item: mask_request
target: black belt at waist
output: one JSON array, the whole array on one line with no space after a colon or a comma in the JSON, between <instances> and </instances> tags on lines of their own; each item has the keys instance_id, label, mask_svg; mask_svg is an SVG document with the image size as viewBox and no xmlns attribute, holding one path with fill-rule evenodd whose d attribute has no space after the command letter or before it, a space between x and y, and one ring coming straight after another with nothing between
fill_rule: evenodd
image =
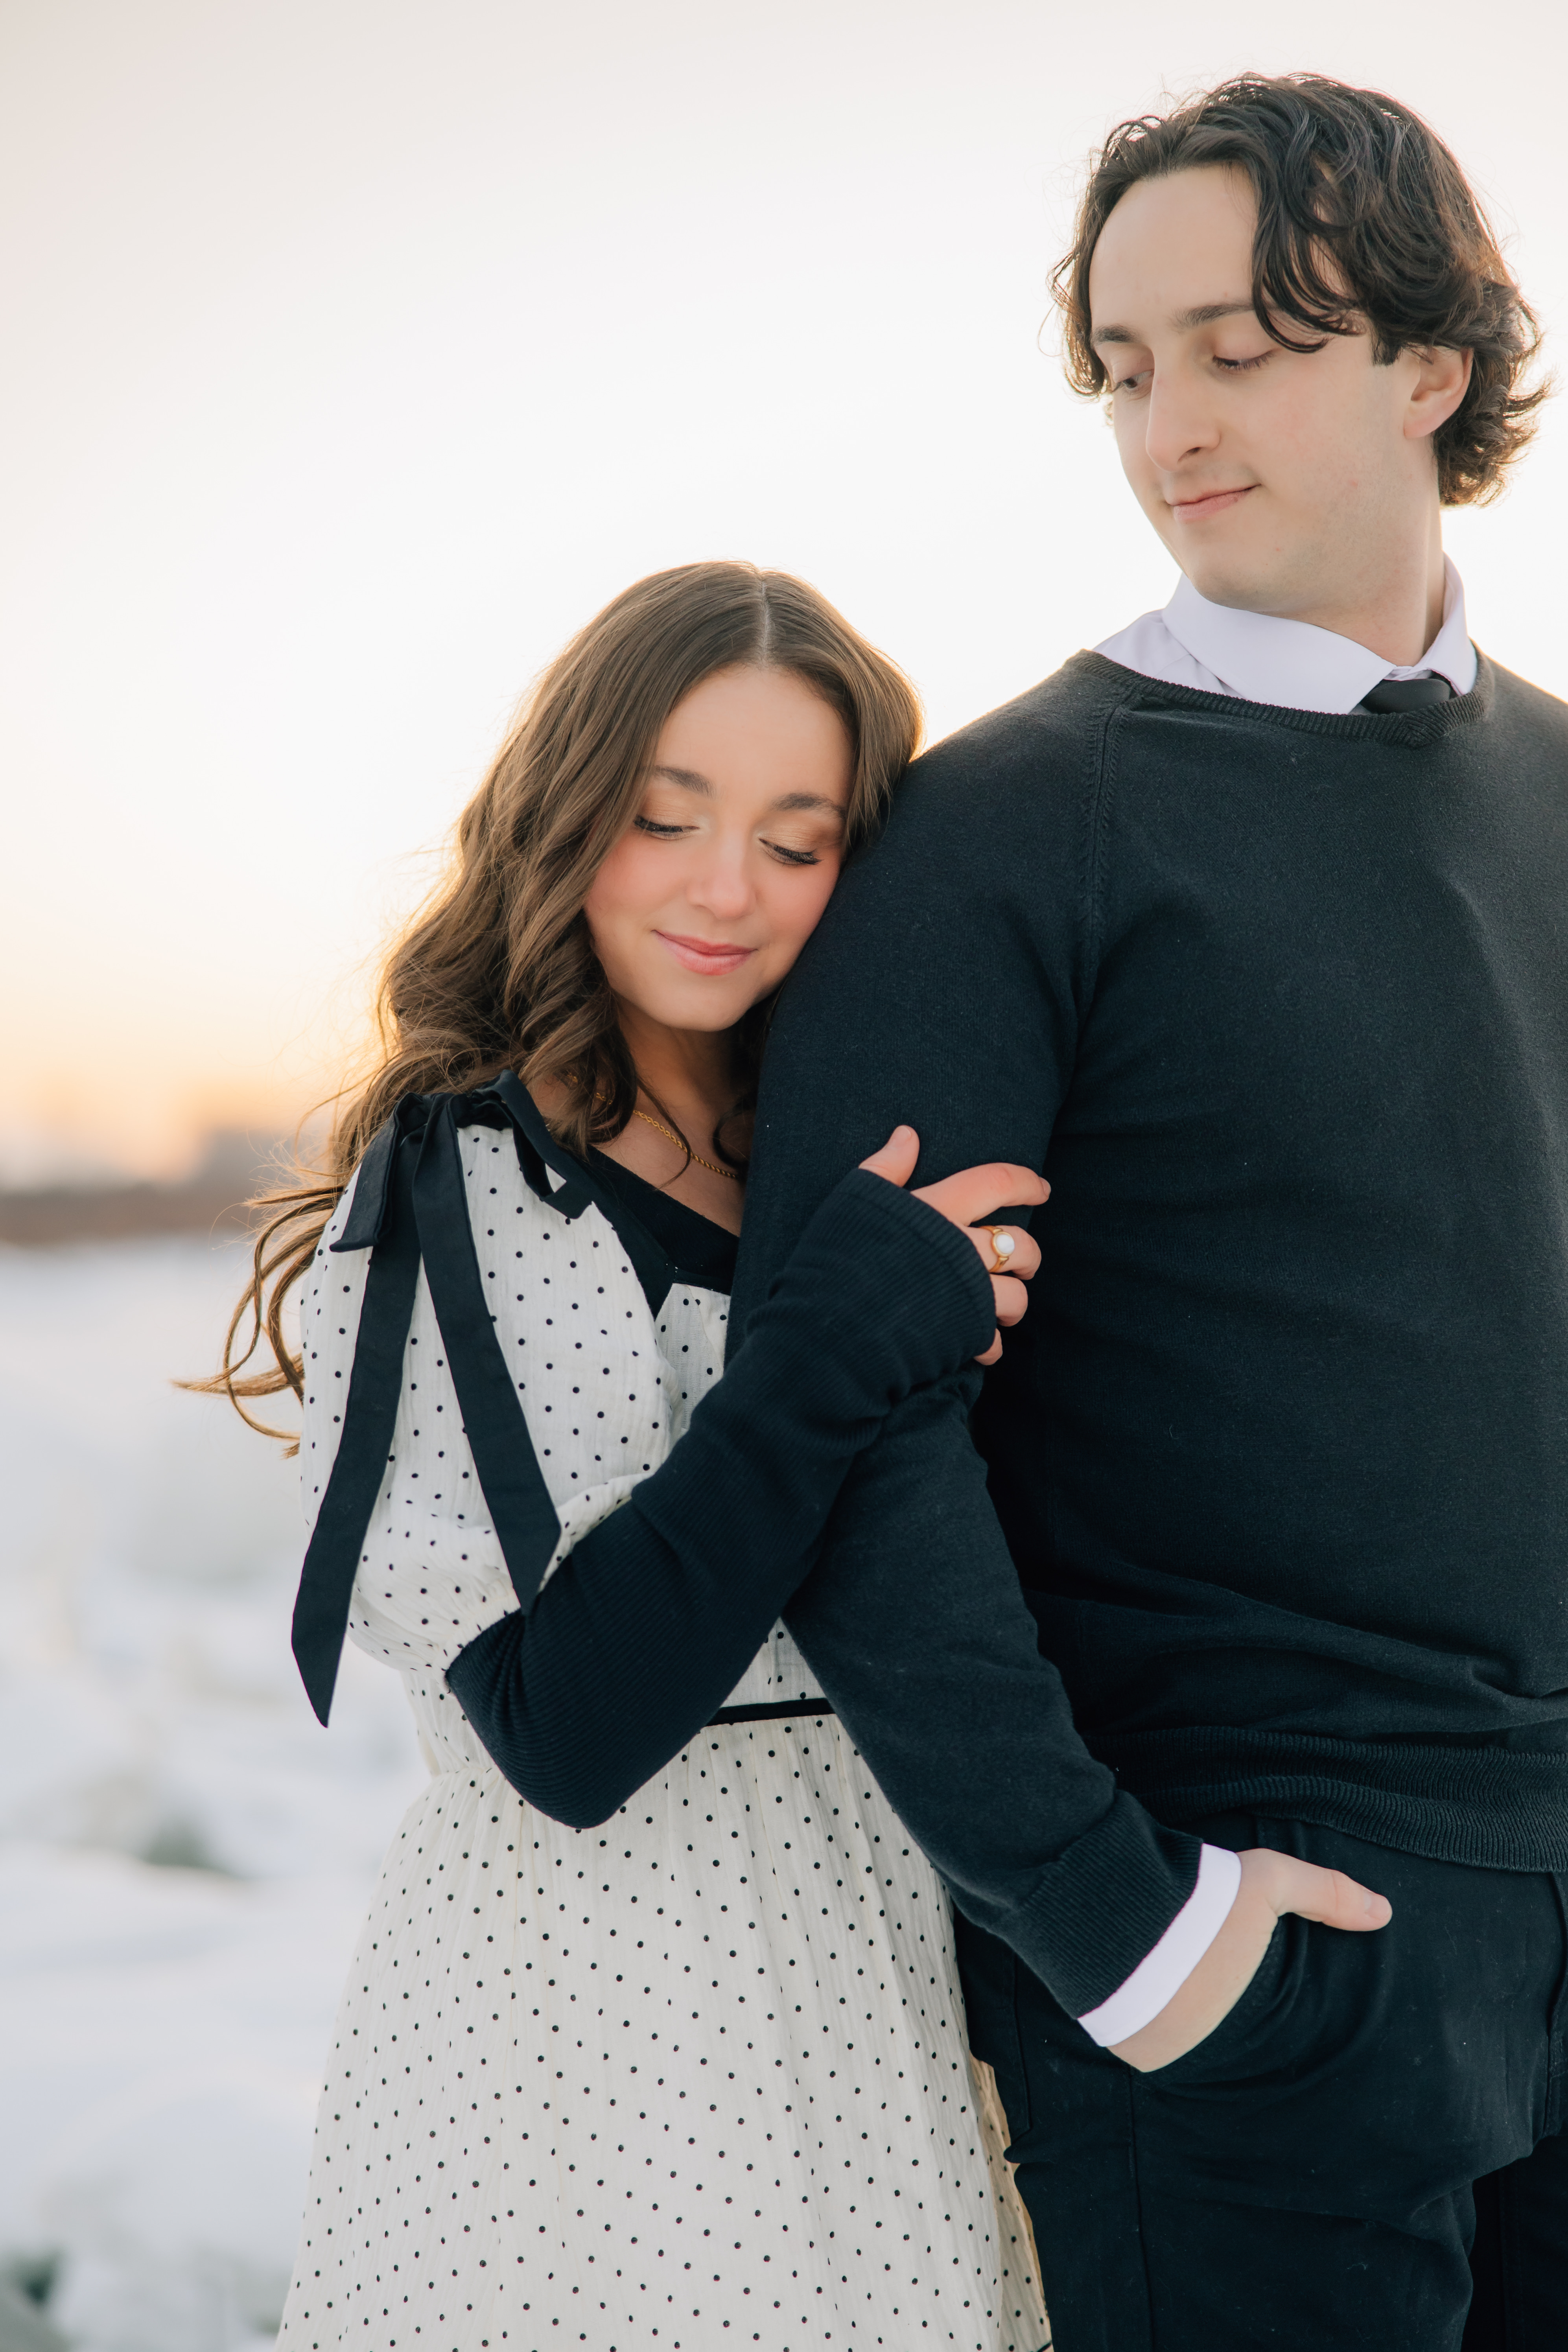
<instances>
[{"instance_id":1,"label":"black belt at waist","mask_svg":"<svg viewBox=\"0 0 1568 2352\"><path fill-rule=\"evenodd\" d=\"M802 1717L819 1718L834 1716L837 1710L826 1698L819 1696L739 1706L719 1709L705 1727L758 1721L769 1721Z\"/></svg>"}]
</instances>

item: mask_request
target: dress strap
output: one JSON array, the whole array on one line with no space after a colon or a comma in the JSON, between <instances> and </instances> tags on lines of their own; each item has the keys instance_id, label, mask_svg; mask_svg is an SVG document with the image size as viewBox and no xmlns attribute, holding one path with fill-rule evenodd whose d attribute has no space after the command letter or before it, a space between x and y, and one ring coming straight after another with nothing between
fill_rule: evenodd
<instances>
[{"instance_id":1,"label":"dress strap","mask_svg":"<svg viewBox=\"0 0 1568 2352\"><path fill-rule=\"evenodd\" d=\"M414 1206L426 1274L463 1417L464 1430L519 1602L525 1611L533 1602L560 1536L560 1522L537 1458L512 1368L505 1359L478 1262L458 1140L466 1106L462 1097L447 1097L435 1110L414 1176Z\"/></svg>"},{"instance_id":2,"label":"dress strap","mask_svg":"<svg viewBox=\"0 0 1568 2352\"><path fill-rule=\"evenodd\" d=\"M479 1482L521 1607L531 1606L560 1537L560 1523L537 1459L517 1387L500 1347L475 1252L457 1134L464 1123L511 1124L509 1106L488 1117L462 1096L405 1097L367 1150L353 1209L334 1251L372 1251L339 1448L303 1566L293 1621L293 1650L318 1719L327 1721L366 1529L390 1460L420 1264L424 1268ZM588 1204L585 1195L570 1207L545 1191L570 1215Z\"/></svg>"},{"instance_id":3,"label":"dress strap","mask_svg":"<svg viewBox=\"0 0 1568 2352\"><path fill-rule=\"evenodd\" d=\"M419 1266L419 1246L412 1212L412 1179L425 1134L414 1115L423 1099L409 1097L379 1130L362 1167L362 1183L369 1177L373 1198L363 1202L359 1189L339 1248L373 1246L337 1454L303 1564L292 1623L292 1649L312 1706L323 1725L328 1719L363 1538L390 1455ZM350 1240L358 1220L362 1235Z\"/></svg>"},{"instance_id":4,"label":"dress strap","mask_svg":"<svg viewBox=\"0 0 1568 2352\"><path fill-rule=\"evenodd\" d=\"M350 1214L331 1253L372 1252L339 1448L305 1559L293 1619L293 1649L308 1695L321 1722L328 1719L364 1536L390 1461L419 1269L423 1265L482 1492L521 1609L531 1606L560 1538L560 1523L535 1452L514 1376L502 1349L477 1259L458 1139L468 1125L511 1129L524 1180L537 1197L570 1221L595 1205L616 1233L654 1315L659 1311L679 1270L633 1213L556 1141L517 1076L509 1071L468 1094L407 1095L379 1130L363 1154Z\"/></svg>"}]
</instances>

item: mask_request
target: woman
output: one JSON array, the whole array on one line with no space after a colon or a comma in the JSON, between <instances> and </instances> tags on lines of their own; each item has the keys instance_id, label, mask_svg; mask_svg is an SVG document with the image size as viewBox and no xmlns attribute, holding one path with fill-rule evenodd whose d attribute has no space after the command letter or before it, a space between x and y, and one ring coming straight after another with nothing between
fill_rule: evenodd
<instances>
[{"instance_id":1,"label":"woman","mask_svg":"<svg viewBox=\"0 0 1568 2352\"><path fill-rule=\"evenodd\" d=\"M433 1780L395 1841L340 2010L283 2346L496 2347L754 2344L773 2351L927 2340L981 2352L1036 2352L1045 2335L1018 2208L975 2120L944 1894L868 1775L780 1621L852 1458L910 1388L994 1353L1038 1255L1025 1233L973 1220L1045 1192L1028 1171L989 1168L906 1195L917 1140L902 1129L826 1202L720 1383L753 1084L766 1009L919 734L908 684L799 582L719 563L654 576L613 603L556 661L460 823L453 877L389 961L382 992L385 1062L339 1122L331 1183L286 1201L258 1248L249 1304L279 1356L276 1373L225 1376L236 1401L294 1385L303 1394L302 1485L313 1532L294 1624L300 1670L324 1721L343 1632L403 1674ZM302 1276L301 1360L282 1344L281 1297Z\"/></svg>"}]
</instances>

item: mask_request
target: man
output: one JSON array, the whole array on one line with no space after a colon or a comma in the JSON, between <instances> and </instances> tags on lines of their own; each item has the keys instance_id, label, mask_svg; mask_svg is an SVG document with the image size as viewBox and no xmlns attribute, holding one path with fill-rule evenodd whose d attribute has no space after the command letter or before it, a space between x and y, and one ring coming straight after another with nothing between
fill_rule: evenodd
<instances>
[{"instance_id":1,"label":"man","mask_svg":"<svg viewBox=\"0 0 1568 2352\"><path fill-rule=\"evenodd\" d=\"M1184 575L1172 601L917 763L881 844L849 873L780 1008L761 1106L736 1328L825 1190L898 1118L920 1130L923 1179L989 1152L1049 1176L1032 1313L974 1402L968 1382L911 1402L855 1475L789 1622L893 1799L953 1885L975 2050L997 2069L1060 2352L1224 2352L1256 2344L1558 2352L1568 2328L1568 2143L1563 2133L1568 1855L1568 710L1474 652L1440 509L1491 496L1530 430L1534 326L1452 156L1393 100L1313 78L1247 79L1115 132L1095 166L1059 287L1072 381L1109 398L1128 481ZM1035 1624L1002 1595L1004 1535Z\"/></svg>"}]
</instances>

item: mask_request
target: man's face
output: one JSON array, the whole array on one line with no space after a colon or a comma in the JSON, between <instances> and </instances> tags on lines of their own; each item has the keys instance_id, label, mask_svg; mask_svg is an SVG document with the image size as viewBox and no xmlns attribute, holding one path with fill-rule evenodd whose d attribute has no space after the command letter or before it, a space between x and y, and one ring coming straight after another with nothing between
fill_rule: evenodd
<instances>
[{"instance_id":1,"label":"man's face","mask_svg":"<svg viewBox=\"0 0 1568 2352\"><path fill-rule=\"evenodd\" d=\"M1110 212L1093 255L1089 280L1092 341L1109 373L1119 451L1129 482L1162 539L1198 592L1217 604L1324 622L1375 595L1391 564L1406 564L1436 517L1436 471L1420 390L1424 362L1412 352L1379 366L1366 332L1329 337L1312 352L1283 351L1262 329L1250 299L1255 202L1245 173L1216 165L1135 184Z\"/></svg>"}]
</instances>

